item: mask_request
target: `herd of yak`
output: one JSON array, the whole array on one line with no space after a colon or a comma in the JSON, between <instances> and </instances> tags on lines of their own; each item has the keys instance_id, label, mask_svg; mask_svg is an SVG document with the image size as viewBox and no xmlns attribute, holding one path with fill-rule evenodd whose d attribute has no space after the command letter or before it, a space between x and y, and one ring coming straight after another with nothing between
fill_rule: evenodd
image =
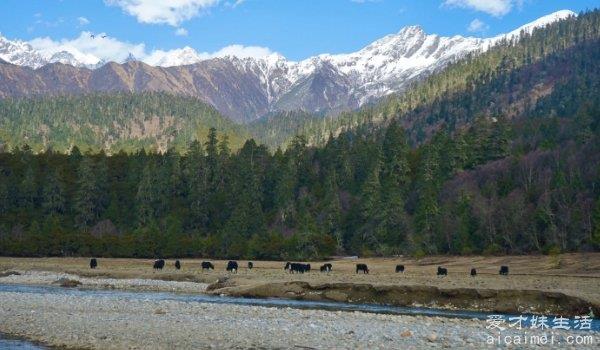
<instances>
[{"instance_id":1,"label":"herd of yak","mask_svg":"<svg viewBox=\"0 0 600 350\"><path fill-rule=\"evenodd\" d=\"M284 270L293 273L303 273L311 271L311 265L309 264L287 262L284 267ZM239 267L237 261L228 261L225 271L237 273ZM356 273L362 272L364 274L369 274L369 269L367 265L363 263L356 264ZM165 266L165 259L154 260L153 268L156 270L162 270ZM214 269L214 265L210 262L204 260L201 264L202 271ZM320 267L320 272L331 272L333 267L331 263L326 263ZM437 271L437 276L447 276L448 272L447 268L438 266ZM499 273L501 275L508 275L509 271L508 266L501 266ZM90 261L90 268L94 269L98 266L98 262L96 258L92 258ZM398 273L404 273L405 269L405 265L396 265L395 272ZM181 269L181 262L177 259L174 264L174 266L177 270ZM477 274L476 269L472 268L469 274L474 278ZM247 267L250 271L254 267L253 262L248 262Z\"/></svg>"}]
</instances>

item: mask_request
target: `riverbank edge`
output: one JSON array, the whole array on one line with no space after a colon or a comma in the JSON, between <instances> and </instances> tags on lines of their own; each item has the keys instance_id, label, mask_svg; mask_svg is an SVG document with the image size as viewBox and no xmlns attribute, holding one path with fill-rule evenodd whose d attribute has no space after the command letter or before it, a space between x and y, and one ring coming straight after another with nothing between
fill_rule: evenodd
<instances>
[{"instance_id":1,"label":"riverbank edge","mask_svg":"<svg viewBox=\"0 0 600 350\"><path fill-rule=\"evenodd\" d=\"M50 344L44 341L44 339L33 336L29 334L15 334L3 331L0 331L0 339L19 341L26 342L34 346L43 348L45 350L89 350L89 348L81 347L71 347L62 345L60 346Z\"/></svg>"},{"instance_id":2,"label":"riverbank edge","mask_svg":"<svg viewBox=\"0 0 600 350\"><path fill-rule=\"evenodd\" d=\"M207 278L193 280L187 276L176 279L152 278L148 281L160 281L166 284L159 286L134 285L127 283L93 283L107 279L69 274L66 283L62 280L62 287L68 287L72 281L71 287L86 289L168 292L176 292L196 294L208 294L250 298L277 298L299 300L378 304L383 305L488 312L495 312L505 314L533 314L575 316L587 315L592 309L595 315L600 315L600 305L585 299L560 292L520 289L447 288L425 285L399 285L337 282L331 283L313 283L299 281L239 284L225 275L207 284ZM2 271L0 275L6 277L11 276L18 277L27 273L55 274L48 271ZM61 286L57 279L65 274L56 274L56 279L48 279L32 284ZM181 284L192 284L199 288L174 288ZM131 280L112 277L111 281L129 281ZM18 279L9 283L30 284L32 281L20 283Z\"/></svg>"},{"instance_id":3,"label":"riverbank edge","mask_svg":"<svg viewBox=\"0 0 600 350\"><path fill-rule=\"evenodd\" d=\"M420 285L382 285L347 283L325 283L313 284L301 281L279 282L250 285L233 285L220 281L208 286L206 292L212 294L251 298L282 298L299 300L378 304L407 307L422 307L442 309L494 312L505 314L533 314L575 316L587 315L592 309L595 315L600 315L600 305L590 302L579 297L571 296L561 292L554 292L535 290L456 288L439 288L434 286Z\"/></svg>"}]
</instances>

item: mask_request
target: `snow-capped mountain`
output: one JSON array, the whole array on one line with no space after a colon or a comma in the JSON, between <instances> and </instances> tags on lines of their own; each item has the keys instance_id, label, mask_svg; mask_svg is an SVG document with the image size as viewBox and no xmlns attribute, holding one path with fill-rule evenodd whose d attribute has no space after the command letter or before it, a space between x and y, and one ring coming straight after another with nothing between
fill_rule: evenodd
<instances>
[{"instance_id":1,"label":"snow-capped mountain","mask_svg":"<svg viewBox=\"0 0 600 350\"><path fill-rule=\"evenodd\" d=\"M36 69L52 63L60 63L77 67L97 68L103 61L92 55L84 53L78 50L62 50L49 53L43 52L34 48L30 43L18 40L9 40L0 34L0 59L13 64L32 68Z\"/></svg>"},{"instance_id":2,"label":"snow-capped mountain","mask_svg":"<svg viewBox=\"0 0 600 350\"><path fill-rule=\"evenodd\" d=\"M19 40L11 41L5 38L0 33L0 59L10 63L34 68L38 68L48 63L48 62L40 53L35 50L27 43Z\"/></svg>"},{"instance_id":3,"label":"snow-capped mountain","mask_svg":"<svg viewBox=\"0 0 600 350\"><path fill-rule=\"evenodd\" d=\"M202 56L192 48L188 46L180 49L176 49L169 51L165 51L159 50L150 55L145 61L147 63L154 66L167 67L180 66L194 64L199 62L206 58Z\"/></svg>"},{"instance_id":4,"label":"snow-capped mountain","mask_svg":"<svg viewBox=\"0 0 600 350\"><path fill-rule=\"evenodd\" d=\"M447 37L427 33L419 26L405 27L395 34L388 35L355 52L346 54L322 54L297 62L291 61L276 53L261 58L228 56L214 57L200 53L189 47L168 51L156 51L141 59L142 64L131 54L122 62L129 74L135 70L143 71L149 77L136 87L114 63L107 65L98 58L71 48L49 55L35 50L30 44L20 41L11 41L0 36L0 59L13 64L38 69L51 63L62 63L68 65L93 69L92 79L108 79L99 72L114 70L109 76L119 80L108 83L81 79L77 80L78 87L53 87L57 91L109 89L135 91L156 90L195 95L212 104L223 113L239 121L252 120L272 111L301 109L312 112L336 112L356 108L365 103L394 92L400 92L413 82L438 70L470 53L485 51L503 39L517 40L522 33L530 33L536 28L576 15L573 11L563 10L540 18L509 33L490 38L482 38L457 36ZM44 93L46 89L53 90L52 86L42 87L38 84L33 91L27 91L25 86L19 94Z\"/></svg>"}]
</instances>

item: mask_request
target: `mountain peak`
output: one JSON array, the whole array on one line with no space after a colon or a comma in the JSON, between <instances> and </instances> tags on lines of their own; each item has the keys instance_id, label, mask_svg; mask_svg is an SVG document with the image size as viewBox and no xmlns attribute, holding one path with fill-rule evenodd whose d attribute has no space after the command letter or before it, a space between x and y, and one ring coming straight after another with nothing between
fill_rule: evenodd
<instances>
[{"instance_id":1,"label":"mountain peak","mask_svg":"<svg viewBox=\"0 0 600 350\"><path fill-rule=\"evenodd\" d=\"M401 36L409 36L420 35L424 35L425 33L423 29L420 25L410 25L412 26L407 26L402 28L396 35Z\"/></svg>"},{"instance_id":2,"label":"mountain peak","mask_svg":"<svg viewBox=\"0 0 600 350\"><path fill-rule=\"evenodd\" d=\"M512 37L517 36L524 32L530 34L536 29L541 28L558 21L564 20L570 17L577 17L577 13L570 10L561 10L541 17L514 30L506 34L500 36L507 37Z\"/></svg>"},{"instance_id":3,"label":"mountain peak","mask_svg":"<svg viewBox=\"0 0 600 350\"><path fill-rule=\"evenodd\" d=\"M547 15L504 35L486 39L456 35L449 37L426 33L420 25L408 26L375 41L360 50L346 54L321 54L297 62L288 60L278 52L260 56L245 56L238 50L223 50L230 56L199 53L189 46L168 51L156 50L150 55L141 57L142 65L131 52L125 61L126 70L132 74L138 69L155 72L148 81L140 82L139 91L146 89L171 91L184 94L196 94L210 102L224 114L239 119L251 119L267 112L290 106L313 111L323 111L328 108L334 112L356 107L391 93L401 92L412 83L474 52L483 52L507 37L518 38L524 32L529 33L536 29L577 14L571 11L563 10ZM37 68L52 62L58 62L75 66L95 69L101 67L104 62L92 55L69 46L49 56L35 50L27 42L11 41L0 36L0 59L13 64ZM110 63L104 69L122 70L122 64ZM123 84L106 83L110 88L127 86L130 90L133 83ZM177 70L159 71L166 67L180 66ZM187 81L188 74L197 78Z\"/></svg>"},{"instance_id":4,"label":"mountain peak","mask_svg":"<svg viewBox=\"0 0 600 350\"><path fill-rule=\"evenodd\" d=\"M133 55L134 54L130 52L127 57L124 61L125 62L129 62L138 61L138 59Z\"/></svg>"}]
</instances>

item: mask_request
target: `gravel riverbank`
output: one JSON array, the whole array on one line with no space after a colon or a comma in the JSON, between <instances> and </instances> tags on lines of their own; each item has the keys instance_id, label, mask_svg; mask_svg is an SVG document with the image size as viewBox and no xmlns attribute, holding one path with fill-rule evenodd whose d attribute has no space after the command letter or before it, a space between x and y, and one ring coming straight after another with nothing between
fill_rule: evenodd
<instances>
[{"instance_id":1,"label":"gravel riverbank","mask_svg":"<svg viewBox=\"0 0 600 350\"><path fill-rule=\"evenodd\" d=\"M92 278L84 277L72 274L46 271L19 271L0 278L0 283L9 284L48 285L60 284L58 281L71 281L77 283L78 287L85 288L112 289L143 291L170 292L193 293L201 293L205 291L208 284L204 283L177 281L168 281L153 279L143 279L139 278L133 279L99 278Z\"/></svg>"},{"instance_id":2,"label":"gravel riverbank","mask_svg":"<svg viewBox=\"0 0 600 350\"><path fill-rule=\"evenodd\" d=\"M492 333L486 329L486 321L453 319L435 317L382 315L358 312L341 312L204 303L170 300L128 299L106 296L0 292L0 332L59 347L101 349L285 349L395 349L452 348L498 348L486 344L487 337ZM525 334L525 331L507 330L501 336ZM556 345L555 348L564 348L564 345Z\"/></svg>"}]
</instances>

